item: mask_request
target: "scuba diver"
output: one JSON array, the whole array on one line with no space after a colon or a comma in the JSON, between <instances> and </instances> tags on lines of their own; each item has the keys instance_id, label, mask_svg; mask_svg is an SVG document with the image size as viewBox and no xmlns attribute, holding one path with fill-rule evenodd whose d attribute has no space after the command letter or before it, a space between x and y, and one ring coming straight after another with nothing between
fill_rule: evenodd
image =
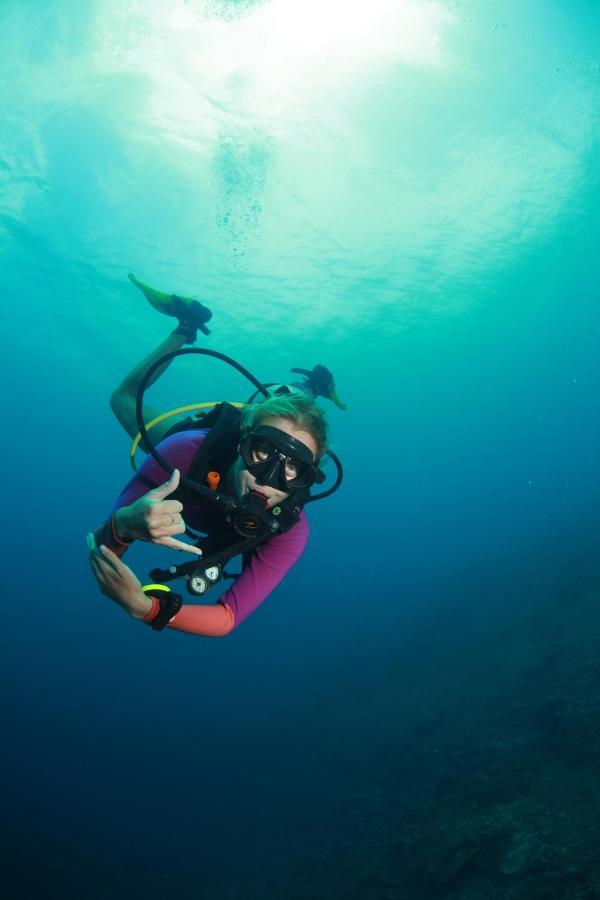
<instances>
[{"instance_id":1,"label":"scuba diver","mask_svg":"<svg viewBox=\"0 0 600 900\"><path fill-rule=\"evenodd\" d=\"M88 537L89 562L102 592L123 607L132 617L146 621L155 630L172 629L203 636L226 636L265 600L302 554L308 537L308 525L303 506L337 491L343 476L341 462L328 447L326 416L313 400L317 396L327 397L342 409L331 373L323 366L294 370L305 379L292 385L263 385L237 362L214 350L182 347L195 341L198 328L207 334L212 312L198 301L156 291L128 276L157 310L178 319L178 327L155 351L132 370L111 397L111 408L127 432L134 438L133 454L138 443L149 455L117 499L106 522ZM211 412L170 423L171 413L157 417L144 401L145 392L177 356L189 354L211 355L238 369L257 389L246 404L215 403ZM134 540L147 541L193 554L193 561L150 572L154 583L142 587L135 574L120 558ZM225 577L235 581L213 604L184 604L181 596L164 583L184 577L189 592L199 598ZM314 495L310 489L327 479L319 463L326 455L332 459L338 472L334 485ZM242 571L231 576L224 566L236 556L242 556ZM193 538L194 545L176 538L184 533Z\"/></svg>"}]
</instances>

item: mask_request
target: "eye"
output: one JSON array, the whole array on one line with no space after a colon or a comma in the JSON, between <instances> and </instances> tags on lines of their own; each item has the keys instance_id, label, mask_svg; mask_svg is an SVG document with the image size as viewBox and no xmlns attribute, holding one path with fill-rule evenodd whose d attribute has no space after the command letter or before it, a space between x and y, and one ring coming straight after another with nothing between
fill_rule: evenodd
<instances>
[{"instance_id":1,"label":"eye","mask_svg":"<svg viewBox=\"0 0 600 900\"><path fill-rule=\"evenodd\" d=\"M255 462L261 462L267 460L272 454L272 449L266 444L256 443L252 449L252 455Z\"/></svg>"},{"instance_id":2,"label":"eye","mask_svg":"<svg viewBox=\"0 0 600 900\"><path fill-rule=\"evenodd\" d=\"M286 458L285 467L285 474L287 480L291 480L295 479L298 475L298 467L295 461L290 458Z\"/></svg>"}]
</instances>

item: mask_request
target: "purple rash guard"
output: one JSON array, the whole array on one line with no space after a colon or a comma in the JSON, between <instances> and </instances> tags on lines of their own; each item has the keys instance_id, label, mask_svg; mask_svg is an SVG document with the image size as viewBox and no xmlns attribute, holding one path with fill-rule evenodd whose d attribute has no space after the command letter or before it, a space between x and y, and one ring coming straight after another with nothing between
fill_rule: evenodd
<instances>
[{"instance_id":1,"label":"purple rash guard","mask_svg":"<svg viewBox=\"0 0 600 900\"><path fill-rule=\"evenodd\" d=\"M194 634L209 636L218 636L226 634L252 614L283 578L301 555L307 542L309 529L306 517L303 511L298 522L286 532L272 537L255 551L250 562L236 580L231 588L221 595L215 605L185 604L168 627ZM207 434L207 430L190 430L172 435L159 444L160 453L171 466L187 474L197 451ZM132 503L153 488L165 482L165 471L151 456L147 458L117 499L112 511Z\"/></svg>"}]
</instances>

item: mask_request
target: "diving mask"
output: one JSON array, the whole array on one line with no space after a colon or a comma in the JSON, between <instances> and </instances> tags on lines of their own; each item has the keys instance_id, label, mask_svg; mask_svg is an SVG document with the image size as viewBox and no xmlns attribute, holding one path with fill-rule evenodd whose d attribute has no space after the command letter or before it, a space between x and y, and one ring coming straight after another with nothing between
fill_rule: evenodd
<instances>
[{"instance_id":1,"label":"diving mask","mask_svg":"<svg viewBox=\"0 0 600 900\"><path fill-rule=\"evenodd\" d=\"M240 451L245 467L255 478L258 484L269 486L286 493L298 489L307 489L315 482L319 484L325 480L325 475L319 468L309 447L286 432L274 427L263 425L256 428L241 440Z\"/></svg>"}]
</instances>

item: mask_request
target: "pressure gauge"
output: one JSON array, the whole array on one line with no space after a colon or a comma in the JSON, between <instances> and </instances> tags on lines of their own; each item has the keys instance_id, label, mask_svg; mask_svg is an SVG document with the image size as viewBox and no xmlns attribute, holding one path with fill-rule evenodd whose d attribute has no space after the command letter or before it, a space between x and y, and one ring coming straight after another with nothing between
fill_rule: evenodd
<instances>
[{"instance_id":1,"label":"pressure gauge","mask_svg":"<svg viewBox=\"0 0 600 900\"><path fill-rule=\"evenodd\" d=\"M201 595L205 593L209 587L209 583L203 573L196 572L189 578L187 586L190 593L197 595Z\"/></svg>"}]
</instances>

